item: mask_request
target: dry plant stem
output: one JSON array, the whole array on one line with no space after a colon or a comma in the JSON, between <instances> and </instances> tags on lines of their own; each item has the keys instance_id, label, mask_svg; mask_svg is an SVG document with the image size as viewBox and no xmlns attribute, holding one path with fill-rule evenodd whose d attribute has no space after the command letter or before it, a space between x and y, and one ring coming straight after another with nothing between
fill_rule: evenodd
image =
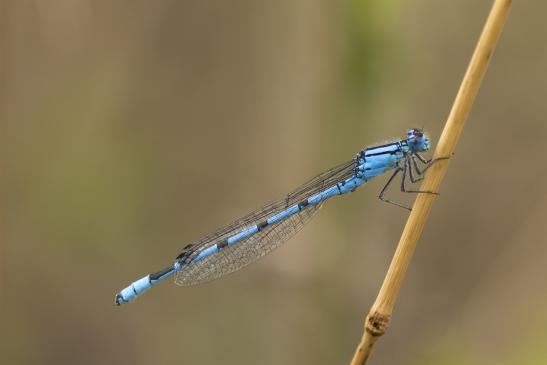
<instances>
[{"instance_id":1,"label":"dry plant stem","mask_svg":"<svg viewBox=\"0 0 547 365\"><path fill-rule=\"evenodd\" d=\"M417 243L429 215L435 196L431 194L419 194L416 200L377 298L365 320L365 332L352 360L351 365L359 365L366 364L376 341L385 331L390 321L392 311ZM498 39L505 22L512 0L495 0L494 4L485 25L449 115L433 157L435 158L452 156L472 105L477 93ZM441 160L429 169L420 190L431 191L438 191L448 166L448 160Z\"/></svg>"}]
</instances>

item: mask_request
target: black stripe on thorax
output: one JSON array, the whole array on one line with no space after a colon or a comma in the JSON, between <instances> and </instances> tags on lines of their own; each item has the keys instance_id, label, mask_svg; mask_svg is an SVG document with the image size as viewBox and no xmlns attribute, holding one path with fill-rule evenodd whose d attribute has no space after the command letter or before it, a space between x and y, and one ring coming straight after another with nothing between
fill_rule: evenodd
<instances>
[{"instance_id":1,"label":"black stripe on thorax","mask_svg":"<svg viewBox=\"0 0 547 365\"><path fill-rule=\"evenodd\" d=\"M367 156L365 157L371 157L385 155L391 155L395 154L399 152L399 150L396 150L392 151L387 151L375 153L365 155Z\"/></svg>"},{"instance_id":2,"label":"black stripe on thorax","mask_svg":"<svg viewBox=\"0 0 547 365\"><path fill-rule=\"evenodd\" d=\"M366 157L370 157L384 155L390 155L395 154L401 151L401 145L399 142L396 142L383 146L373 147L364 151L364 156ZM396 148L393 150L383 151L374 153L370 153L373 151L381 147L390 147L388 146L393 146Z\"/></svg>"}]
</instances>

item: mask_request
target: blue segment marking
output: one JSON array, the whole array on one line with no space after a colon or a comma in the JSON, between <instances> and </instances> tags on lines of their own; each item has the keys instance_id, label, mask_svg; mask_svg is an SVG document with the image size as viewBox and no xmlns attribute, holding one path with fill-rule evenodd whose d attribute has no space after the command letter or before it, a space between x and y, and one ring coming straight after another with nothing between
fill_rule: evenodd
<instances>
[{"instance_id":1,"label":"blue segment marking","mask_svg":"<svg viewBox=\"0 0 547 365\"><path fill-rule=\"evenodd\" d=\"M429 150L429 140L421 129L410 129L407 134L407 138L361 150L355 158L314 178L280 200L270 204L191 244L186 245L182 252L176 257L174 264L159 272L144 277L132 283L116 295L116 301L118 305L132 301L154 285L174 275L178 278L185 273L184 280L179 281L184 285L201 282L203 278L215 278L237 270L268 253L309 220L322 203L334 196L346 194L353 191L370 179L391 170L396 170L380 194L380 199L387 186L393 179L397 172L403 171L403 177L412 158L416 164L415 155L425 164L429 163L418 153ZM226 266L215 265L217 261Z\"/></svg>"},{"instance_id":2,"label":"blue segment marking","mask_svg":"<svg viewBox=\"0 0 547 365\"><path fill-rule=\"evenodd\" d=\"M218 252L218 247L215 243L215 245L209 247L200 252L191 262L192 264L196 263L213 254L217 252Z\"/></svg>"},{"instance_id":3,"label":"blue segment marking","mask_svg":"<svg viewBox=\"0 0 547 365\"><path fill-rule=\"evenodd\" d=\"M249 228L227 239L228 244L231 245L236 243L243 239L244 239L258 232L258 226L256 225L254 226Z\"/></svg>"},{"instance_id":4,"label":"blue segment marking","mask_svg":"<svg viewBox=\"0 0 547 365\"><path fill-rule=\"evenodd\" d=\"M275 224L300 211L298 204L297 204L267 219L268 224L271 225Z\"/></svg>"}]
</instances>

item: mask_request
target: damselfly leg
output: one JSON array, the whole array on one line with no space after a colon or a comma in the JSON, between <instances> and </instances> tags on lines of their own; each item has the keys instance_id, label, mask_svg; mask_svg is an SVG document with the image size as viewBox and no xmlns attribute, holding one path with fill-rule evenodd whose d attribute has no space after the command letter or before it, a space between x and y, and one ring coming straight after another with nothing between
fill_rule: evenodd
<instances>
[{"instance_id":1,"label":"damselfly leg","mask_svg":"<svg viewBox=\"0 0 547 365\"><path fill-rule=\"evenodd\" d=\"M441 160L446 160L450 158L448 157L443 157L432 159L427 159L418 153L415 153L410 156L413 162L413 165L416 172L419 176L420 177L416 178L414 182L421 181L423 178L423 176L427 170L437 162ZM425 164L425 168L421 171L419 165L418 167L417 159L419 159L421 163Z\"/></svg>"},{"instance_id":2,"label":"damselfly leg","mask_svg":"<svg viewBox=\"0 0 547 365\"><path fill-rule=\"evenodd\" d=\"M402 171L401 186L400 188L403 193L418 193L440 195L436 192L419 190L410 190L406 188L405 184L408 178L412 184L423 180L425 172L435 163L441 160L449 159L448 157L444 157L428 160L416 153L417 154L409 154L403 162L403 166L397 165L397 166L394 172L388 180L378 196L380 200L400 207L411 211L411 208L401 203L385 198L385 193L388 187L393 181L397 174ZM417 163L416 157L425 165L425 168L421 171ZM416 172L418 176L414 176L414 172Z\"/></svg>"},{"instance_id":3,"label":"damselfly leg","mask_svg":"<svg viewBox=\"0 0 547 365\"><path fill-rule=\"evenodd\" d=\"M405 205L404 204L393 201L384 197L384 195L387 189L399 172L403 171L401 170L403 169L398 166L397 166L394 172L388 180L379 194L378 198L383 201L387 203L392 204L405 209L410 210L412 209L410 208Z\"/></svg>"}]
</instances>

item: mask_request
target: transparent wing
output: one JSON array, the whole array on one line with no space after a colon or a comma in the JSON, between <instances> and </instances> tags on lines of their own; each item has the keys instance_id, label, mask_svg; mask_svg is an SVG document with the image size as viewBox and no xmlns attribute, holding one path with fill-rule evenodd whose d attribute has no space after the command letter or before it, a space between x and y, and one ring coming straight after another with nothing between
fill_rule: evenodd
<instances>
[{"instance_id":1,"label":"transparent wing","mask_svg":"<svg viewBox=\"0 0 547 365\"><path fill-rule=\"evenodd\" d=\"M202 249L222 241L245 228L253 225L286 209L291 206L308 198L313 195L354 175L356 164L355 158L325 172L315 177L281 199L265 206L202 238L193 242L185 247L177 259L182 255L189 259L195 256Z\"/></svg>"},{"instance_id":2,"label":"transparent wing","mask_svg":"<svg viewBox=\"0 0 547 365\"><path fill-rule=\"evenodd\" d=\"M220 251L194 264L189 265L177 272L175 279L177 285L185 286L197 284L213 280L238 270L256 261L269 253L286 241L296 233L319 211L321 204L317 205L310 205L300 212L279 223L267 227L262 231L254 235L231 246L225 247Z\"/></svg>"},{"instance_id":3,"label":"transparent wing","mask_svg":"<svg viewBox=\"0 0 547 365\"><path fill-rule=\"evenodd\" d=\"M300 212L275 225L265 227L262 231L250 237L231 246L224 248L219 252L199 262L189 265L177 273L175 280L178 285L189 285L211 280L244 267L270 252L293 235L316 213L320 206L310 205ZM356 160L352 159L325 172L313 178L279 200L269 204L198 240L186 246L177 257L177 261L189 263L203 250L225 240L246 228L253 226L299 202L303 201L323 190L347 179L355 174Z\"/></svg>"}]
</instances>

